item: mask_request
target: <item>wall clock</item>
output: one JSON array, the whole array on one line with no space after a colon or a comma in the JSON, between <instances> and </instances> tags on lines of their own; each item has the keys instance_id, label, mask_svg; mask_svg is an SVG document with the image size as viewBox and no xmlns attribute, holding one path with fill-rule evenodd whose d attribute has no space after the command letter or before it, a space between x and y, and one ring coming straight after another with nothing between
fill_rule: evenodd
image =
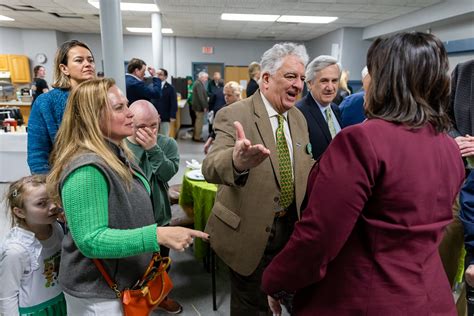
<instances>
[{"instance_id":1,"label":"wall clock","mask_svg":"<svg viewBox=\"0 0 474 316\"><path fill-rule=\"evenodd\" d=\"M47 59L46 55L43 53L38 53L35 57L36 62L40 64L42 64L46 63Z\"/></svg>"}]
</instances>

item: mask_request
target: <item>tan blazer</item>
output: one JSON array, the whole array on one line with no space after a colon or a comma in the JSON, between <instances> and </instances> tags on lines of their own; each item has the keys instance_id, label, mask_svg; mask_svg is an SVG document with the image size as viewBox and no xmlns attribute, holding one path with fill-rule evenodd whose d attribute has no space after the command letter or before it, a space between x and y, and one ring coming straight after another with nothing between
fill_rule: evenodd
<instances>
[{"instance_id":1,"label":"tan blazer","mask_svg":"<svg viewBox=\"0 0 474 316\"><path fill-rule=\"evenodd\" d=\"M259 89L255 94L248 98L225 107L219 111L214 123L216 138L211 150L204 161L202 170L205 177L208 182L219 184L216 200L205 230L211 237L211 246L220 258L235 271L242 275L250 275L256 268L262 257L270 232L274 218L274 213L279 210L279 204L280 190L279 186L280 176L276 146L270 120L260 94ZM300 216L300 209L305 193L308 175L313 163L311 155L308 151L309 138L306 121L302 113L295 107L288 111L288 120L293 146L295 193L298 216ZM242 124L246 137L253 144L262 144L270 150L270 157L265 160L258 166L250 170L247 176L237 177L234 173L232 158L233 149L236 139L233 121L238 121Z\"/></svg>"}]
</instances>

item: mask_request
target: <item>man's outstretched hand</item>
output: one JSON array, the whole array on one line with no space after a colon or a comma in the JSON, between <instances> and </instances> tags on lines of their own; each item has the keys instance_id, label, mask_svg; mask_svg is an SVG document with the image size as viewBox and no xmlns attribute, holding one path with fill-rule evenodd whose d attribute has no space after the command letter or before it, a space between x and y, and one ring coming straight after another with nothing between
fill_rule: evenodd
<instances>
[{"instance_id":1,"label":"man's outstretched hand","mask_svg":"<svg viewBox=\"0 0 474 316\"><path fill-rule=\"evenodd\" d=\"M236 132L236 140L233 153L233 161L234 167L237 172L242 172L253 168L257 166L267 158L270 154L270 150L261 144L252 145L250 141L246 139L244 131L242 125L237 121L233 122Z\"/></svg>"}]
</instances>

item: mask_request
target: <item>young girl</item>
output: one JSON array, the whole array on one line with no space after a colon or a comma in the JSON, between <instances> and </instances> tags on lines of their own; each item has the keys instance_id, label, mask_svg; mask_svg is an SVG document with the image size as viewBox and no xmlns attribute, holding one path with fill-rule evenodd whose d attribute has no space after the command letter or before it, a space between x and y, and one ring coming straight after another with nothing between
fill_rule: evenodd
<instances>
[{"instance_id":1,"label":"young girl","mask_svg":"<svg viewBox=\"0 0 474 316\"><path fill-rule=\"evenodd\" d=\"M0 315L66 315L66 308L63 294L57 279L61 252L61 242L64 235L61 226L55 221L63 209L52 203L47 194L44 175L36 175L23 178L11 184L7 193L6 201L11 214L13 227L0 247Z\"/></svg>"}]
</instances>

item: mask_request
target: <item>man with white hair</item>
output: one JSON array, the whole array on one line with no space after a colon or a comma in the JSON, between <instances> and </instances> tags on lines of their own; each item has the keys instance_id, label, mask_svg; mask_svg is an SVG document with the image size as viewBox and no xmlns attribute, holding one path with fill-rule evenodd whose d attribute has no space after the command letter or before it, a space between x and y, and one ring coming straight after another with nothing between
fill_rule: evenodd
<instances>
[{"instance_id":1,"label":"man with white hair","mask_svg":"<svg viewBox=\"0 0 474 316\"><path fill-rule=\"evenodd\" d=\"M208 80L208 74L205 72L200 72L198 75L198 80L195 81L193 88L193 97L192 108L195 112L196 116L194 131L193 141L204 142L204 141L201 137L204 120L204 113L209 109L208 97L205 84Z\"/></svg>"},{"instance_id":2,"label":"man with white hair","mask_svg":"<svg viewBox=\"0 0 474 316\"><path fill-rule=\"evenodd\" d=\"M179 156L177 143L174 139L158 133L160 122L160 117L155 107L151 102L144 100L138 100L130 105L130 111L134 114L133 121L134 133L126 139L127 146L133 152L135 162L142 170L150 184L151 188L155 220L158 226L168 226L171 219L171 209L167 193L169 188L168 181L177 173L179 166ZM176 314L182 312L182 306L174 300L167 297L159 306L159 309L163 310L169 313ZM169 255L169 248L160 245L160 254L165 257Z\"/></svg>"},{"instance_id":3,"label":"man with white hair","mask_svg":"<svg viewBox=\"0 0 474 316\"><path fill-rule=\"evenodd\" d=\"M367 67L364 67L361 73L362 76L363 90L360 91L345 98L339 106L341 114L342 127L345 127L363 122L366 118L364 110L364 101L365 91L367 91L368 85L370 82L370 76Z\"/></svg>"},{"instance_id":4,"label":"man with white hair","mask_svg":"<svg viewBox=\"0 0 474 316\"><path fill-rule=\"evenodd\" d=\"M305 75L304 68L308 59L305 46L292 43L283 43L275 45L263 54L261 63L262 71L260 87L252 96L222 108L217 114L214 124L216 139L210 151L204 160L202 171L207 181L219 185L215 203L205 229L211 236L211 246L217 254L230 268L231 290L231 315L270 315L269 303L274 304L260 289L263 270L285 245L291 235L295 221L300 217L300 210L305 193L308 174L313 163L311 156L306 150L309 143L307 128L303 115L294 107L297 97L303 89Z\"/></svg>"},{"instance_id":5,"label":"man with white hair","mask_svg":"<svg viewBox=\"0 0 474 316\"><path fill-rule=\"evenodd\" d=\"M331 141L341 129L342 125L339 110L336 104L331 102L336 98L342 67L333 56L322 55L315 58L306 68L306 81L309 92L296 105L300 111L304 114L307 123L311 145L311 149L314 159L319 159L326 149Z\"/></svg>"}]
</instances>

